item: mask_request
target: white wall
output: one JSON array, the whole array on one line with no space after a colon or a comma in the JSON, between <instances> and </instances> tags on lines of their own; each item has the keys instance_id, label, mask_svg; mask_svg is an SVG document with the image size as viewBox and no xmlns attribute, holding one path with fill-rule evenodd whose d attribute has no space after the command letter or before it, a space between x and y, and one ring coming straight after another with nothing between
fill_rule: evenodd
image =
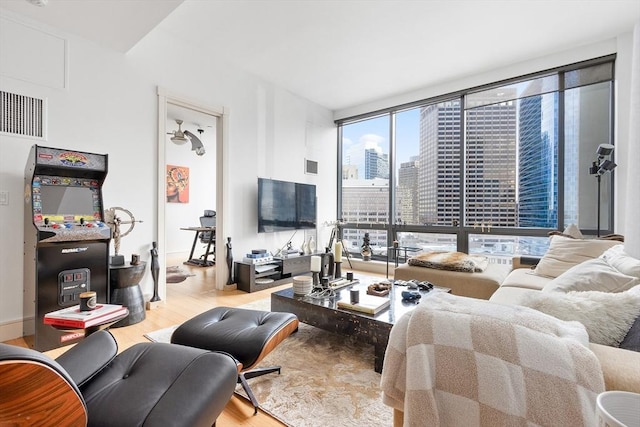
<instances>
[{"instance_id":1,"label":"white wall","mask_svg":"<svg viewBox=\"0 0 640 427\"><path fill-rule=\"evenodd\" d=\"M229 111L229 166L231 170L229 217L225 228L232 238L235 258L255 247L277 248L290 237L281 234L257 235L256 203L257 175L318 184L320 219L329 220L335 216L335 179L336 137L331 112L212 58L204 58L198 51L157 30L150 34L126 55L105 49L85 40L30 22L19 16L3 12L3 16L19 23L20 32L3 30L1 42L13 46L25 56L7 58L5 50L0 51L0 62L11 60L16 74L0 76L0 90L48 99L48 136L40 145L109 154L109 171L103 190L105 207L120 206L131 210L143 223L137 224L134 231L122 240L121 254L139 253L146 261L157 229L157 86L163 87L186 98L198 100L204 105L223 106ZM22 318L34 315L22 312L23 264L23 176L27 155L34 140L0 135L0 191L9 191L9 204L0 208L0 341L22 336ZM52 36L64 40L68 49L65 57L39 64L36 74L27 61L38 53L29 48ZM67 87L53 87L34 82L36 78L59 72L61 62L69 82ZM306 156L320 162L320 175L312 176L303 174L303 160ZM149 273L141 284L145 295L151 295L153 284ZM188 212L189 225L194 220ZM185 62L174 60L185 57Z\"/></svg>"}]
</instances>

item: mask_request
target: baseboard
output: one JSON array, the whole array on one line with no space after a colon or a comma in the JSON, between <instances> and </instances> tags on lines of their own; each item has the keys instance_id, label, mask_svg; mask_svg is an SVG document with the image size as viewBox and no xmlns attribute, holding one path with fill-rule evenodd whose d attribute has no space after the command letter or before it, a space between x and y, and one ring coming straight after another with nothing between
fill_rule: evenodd
<instances>
[{"instance_id":1,"label":"baseboard","mask_svg":"<svg viewBox=\"0 0 640 427\"><path fill-rule=\"evenodd\" d=\"M24 323L22 319L7 322L0 325L0 342L2 342L14 339L20 338L24 336L33 335L35 332L35 327L34 318L32 317L27 319L25 319Z\"/></svg>"},{"instance_id":2,"label":"baseboard","mask_svg":"<svg viewBox=\"0 0 640 427\"><path fill-rule=\"evenodd\" d=\"M158 301L147 301L145 305L146 309L147 310L151 310L159 308L165 304L164 301L160 300Z\"/></svg>"}]
</instances>

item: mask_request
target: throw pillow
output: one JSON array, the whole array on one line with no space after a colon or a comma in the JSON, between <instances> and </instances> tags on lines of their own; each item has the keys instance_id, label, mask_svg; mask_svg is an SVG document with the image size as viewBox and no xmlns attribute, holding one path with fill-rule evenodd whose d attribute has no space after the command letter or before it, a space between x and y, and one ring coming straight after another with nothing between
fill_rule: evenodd
<instances>
[{"instance_id":1,"label":"throw pillow","mask_svg":"<svg viewBox=\"0 0 640 427\"><path fill-rule=\"evenodd\" d=\"M577 239L583 239L584 237L579 229L575 224L570 224L572 225L567 226L564 231L560 232L561 231L552 231L547 234L550 236L556 235Z\"/></svg>"},{"instance_id":2,"label":"throw pillow","mask_svg":"<svg viewBox=\"0 0 640 427\"><path fill-rule=\"evenodd\" d=\"M640 352L640 312L639 315L635 320L627 334L621 343L619 348Z\"/></svg>"},{"instance_id":3,"label":"throw pillow","mask_svg":"<svg viewBox=\"0 0 640 427\"><path fill-rule=\"evenodd\" d=\"M637 259L630 256L624 252L624 245L619 244L607 250L599 257L603 259L610 265L617 270L626 275L636 277L640 279L640 260Z\"/></svg>"},{"instance_id":4,"label":"throw pillow","mask_svg":"<svg viewBox=\"0 0 640 427\"><path fill-rule=\"evenodd\" d=\"M553 278L557 277L572 267L587 260L599 257L608 249L620 243L619 242L606 240L590 239L576 239L555 235L551 237L550 247L535 268L534 273L538 275Z\"/></svg>"},{"instance_id":5,"label":"throw pillow","mask_svg":"<svg viewBox=\"0 0 640 427\"><path fill-rule=\"evenodd\" d=\"M568 270L549 282L541 291L546 292L592 291L611 292L620 292L628 290L640 283L640 278L627 275L622 273L608 263L605 259L599 258L595 258L581 263L572 267Z\"/></svg>"},{"instance_id":6,"label":"throw pillow","mask_svg":"<svg viewBox=\"0 0 640 427\"><path fill-rule=\"evenodd\" d=\"M522 297L519 304L530 307L565 321L577 321L583 324L588 333L590 342L610 346L618 347L629 331L640 310L640 285L627 291L618 293L611 293L594 291L559 293L533 292Z\"/></svg>"},{"instance_id":7,"label":"throw pillow","mask_svg":"<svg viewBox=\"0 0 640 427\"><path fill-rule=\"evenodd\" d=\"M576 224L569 224L571 225L567 226L563 232L563 234L570 236L577 239L583 239L583 235L580 230Z\"/></svg>"}]
</instances>

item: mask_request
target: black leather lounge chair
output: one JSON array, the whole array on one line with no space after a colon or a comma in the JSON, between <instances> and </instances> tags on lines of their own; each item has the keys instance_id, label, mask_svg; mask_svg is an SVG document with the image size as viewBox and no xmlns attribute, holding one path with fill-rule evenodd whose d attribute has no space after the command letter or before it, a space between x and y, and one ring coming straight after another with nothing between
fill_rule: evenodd
<instances>
[{"instance_id":1,"label":"black leather lounge chair","mask_svg":"<svg viewBox=\"0 0 640 427\"><path fill-rule=\"evenodd\" d=\"M59 426L212 426L230 399L235 388L238 374L236 362L229 354L208 351L177 345L157 343L139 343L117 355L117 343L108 331L100 331L89 336L55 360L34 350L0 343L0 425Z\"/></svg>"}]
</instances>

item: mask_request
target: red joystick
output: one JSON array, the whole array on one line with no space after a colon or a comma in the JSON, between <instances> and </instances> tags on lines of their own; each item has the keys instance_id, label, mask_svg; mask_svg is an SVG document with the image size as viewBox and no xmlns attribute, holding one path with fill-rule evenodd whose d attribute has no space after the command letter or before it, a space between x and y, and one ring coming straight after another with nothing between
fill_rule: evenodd
<instances>
[{"instance_id":1,"label":"red joystick","mask_svg":"<svg viewBox=\"0 0 640 427\"><path fill-rule=\"evenodd\" d=\"M86 223L85 225L88 227L92 227L95 226L91 223Z\"/></svg>"},{"instance_id":2,"label":"red joystick","mask_svg":"<svg viewBox=\"0 0 640 427\"><path fill-rule=\"evenodd\" d=\"M58 224L54 224L53 223L52 228L56 229L60 228L60 225Z\"/></svg>"}]
</instances>

